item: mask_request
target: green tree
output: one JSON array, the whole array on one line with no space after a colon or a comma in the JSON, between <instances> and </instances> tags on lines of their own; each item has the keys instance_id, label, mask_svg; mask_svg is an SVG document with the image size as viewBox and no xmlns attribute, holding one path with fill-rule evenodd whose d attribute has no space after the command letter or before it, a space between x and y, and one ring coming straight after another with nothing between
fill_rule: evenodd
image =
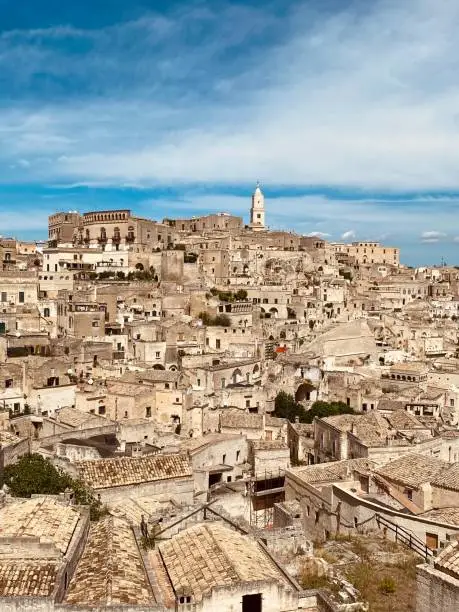
<instances>
[{"instance_id":1,"label":"green tree","mask_svg":"<svg viewBox=\"0 0 459 612\"><path fill-rule=\"evenodd\" d=\"M315 401L310 410L306 412L308 420L305 422L312 423L315 417L322 418L329 416L333 416L341 414L354 414L354 409L343 402L337 402Z\"/></svg>"},{"instance_id":2,"label":"green tree","mask_svg":"<svg viewBox=\"0 0 459 612\"><path fill-rule=\"evenodd\" d=\"M293 423L297 417L301 423L313 423L315 417L322 418L342 414L350 414L354 413L353 408L342 402L334 402L316 401L308 411L300 403L296 402L293 396L281 390L275 398L275 405L274 416L287 419Z\"/></svg>"},{"instance_id":3,"label":"green tree","mask_svg":"<svg viewBox=\"0 0 459 612\"><path fill-rule=\"evenodd\" d=\"M235 299L238 301L243 301L247 299L247 291L243 289L239 289L235 294Z\"/></svg>"},{"instance_id":4,"label":"green tree","mask_svg":"<svg viewBox=\"0 0 459 612\"><path fill-rule=\"evenodd\" d=\"M231 325L231 320L229 316L225 314L220 314L215 317L215 318L212 325L226 327L230 327Z\"/></svg>"},{"instance_id":5,"label":"green tree","mask_svg":"<svg viewBox=\"0 0 459 612\"><path fill-rule=\"evenodd\" d=\"M95 520L107 511L89 488L80 479L75 479L56 467L47 459L38 454L28 454L21 457L16 463L6 466L0 478L1 485L6 484L9 488L12 496L30 498L33 494L56 495L63 492L69 488L73 490L77 505L89 505L91 519Z\"/></svg>"},{"instance_id":6,"label":"green tree","mask_svg":"<svg viewBox=\"0 0 459 612\"><path fill-rule=\"evenodd\" d=\"M198 314L198 318L202 320L203 324L206 326L219 326L228 327L231 325L231 321L228 315L224 314L220 314L214 317L207 312L203 311Z\"/></svg>"},{"instance_id":7,"label":"green tree","mask_svg":"<svg viewBox=\"0 0 459 612\"><path fill-rule=\"evenodd\" d=\"M281 418L285 418L292 422L298 417L301 422L306 422L306 411L303 406L295 401L293 396L284 391L280 391L275 398L275 403L274 416Z\"/></svg>"}]
</instances>

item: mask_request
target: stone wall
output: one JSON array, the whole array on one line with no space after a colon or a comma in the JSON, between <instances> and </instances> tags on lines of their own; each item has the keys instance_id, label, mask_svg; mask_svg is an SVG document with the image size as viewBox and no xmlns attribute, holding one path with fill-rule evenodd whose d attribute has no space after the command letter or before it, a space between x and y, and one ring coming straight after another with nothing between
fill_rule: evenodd
<instances>
[{"instance_id":1,"label":"stone wall","mask_svg":"<svg viewBox=\"0 0 459 612\"><path fill-rule=\"evenodd\" d=\"M416 612L432 612L439 609L443 612L457 612L459 609L459 580L456 579L440 571L435 569L427 564L424 564L417 567L416 587Z\"/></svg>"}]
</instances>

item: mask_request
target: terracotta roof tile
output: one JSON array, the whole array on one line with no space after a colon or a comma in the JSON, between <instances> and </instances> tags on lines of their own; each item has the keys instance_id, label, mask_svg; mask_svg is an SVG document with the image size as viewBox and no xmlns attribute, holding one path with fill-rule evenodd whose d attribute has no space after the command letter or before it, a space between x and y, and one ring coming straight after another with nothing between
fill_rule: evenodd
<instances>
[{"instance_id":1,"label":"terracotta roof tile","mask_svg":"<svg viewBox=\"0 0 459 612\"><path fill-rule=\"evenodd\" d=\"M437 476L441 472L449 467L449 464L436 458L413 453L401 457L385 465L377 470L379 474L389 481L394 481L402 485L417 488L422 484L428 482L432 482Z\"/></svg>"},{"instance_id":2,"label":"terracotta roof tile","mask_svg":"<svg viewBox=\"0 0 459 612\"><path fill-rule=\"evenodd\" d=\"M93 489L100 489L144 483L192 476L192 470L188 457L183 454L172 454L168 455L149 455L141 457L122 457L81 461L75 463L82 479Z\"/></svg>"},{"instance_id":3,"label":"terracotta roof tile","mask_svg":"<svg viewBox=\"0 0 459 612\"><path fill-rule=\"evenodd\" d=\"M155 603L135 538L131 528L125 521L114 517L110 516L92 524L85 549L70 583L64 603L91 607L121 604L134 605L146 605Z\"/></svg>"},{"instance_id":4,"label":"terracotta roof tile","mask_svg":"<svg viewBox=\"0 0 459 612\"><path fill-rule=\"evenodd\" d=\"M80 516L79 511L73 507L64 505L52 498L46 497L39 497L6 505L0 511L0 548L2 538L11 537L38 538L52 542L61 553L65 554L72 537Z\"/></svg>"},{"instance_id":5,"label":"terracotta roof tile","mask_svg":"<svg viewBox=\"0 0 459 612\"><path fill-rule=\"evenodd\" d=\"M0 597L37 597L48 598L52 596L56 583L56 578L58 570L58 563L47 560L10 560L6 561L0 561Z\"/></svg>"},{"instance_id":6,"label":"terracotta roof tile","mask_svg":"<svg viewBox=\"0 0 459 612\"><path fill-rule=\"evenodd\" d=\"M244 536L217 522L196 525L185 530L176 535L169 541L159 546L161 556L177 596L187 595L192 596L195 602L201 601L204 595L216 586L229 586L238 582L251 582L261 580L273 580L284 584L285 579L257 542L248 536Z\"/></svg>"}]
</instances>

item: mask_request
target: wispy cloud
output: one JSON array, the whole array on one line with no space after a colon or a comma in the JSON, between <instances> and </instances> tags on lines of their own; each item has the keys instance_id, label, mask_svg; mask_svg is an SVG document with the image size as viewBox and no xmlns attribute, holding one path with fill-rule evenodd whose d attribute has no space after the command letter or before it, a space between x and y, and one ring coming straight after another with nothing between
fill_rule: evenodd
<instances>
[{"instance_id":1,"label":"wispy cloud","mask_svg":"<svg viewBox=\"0 0 459 612\"><path fill-rule=\"evenodd\" d=\"M355 239L356 235L356 232L353 230L348 230L341 235L341 239L344 240L351 240Z\"/></svg>"},{"instance_id":2,"label":"wispy cloud","mask_svg":"<svg viewBox=\"0 0 459 612\"><path fill-rule=\"evenodd\" d=\"M41 27L45 19L27 29L0 30L0 191L12 184L23 188L23 212L33 210L27 222L46 226L46 213L29 194L38 185L54 185L47 194L59 208L90 207L123 205L155 217L224 210L246 216L250 186L258 178L266 184L268 223L275 228L292 228L301 233L339 239L383 239L422 256L444 247L454 249L452 233L459 204L459 112L459 85L457 81L459 4L446 0L388 0L336 2L279 0L240 5L224 1L183 3L164 12L139 10L130 21L93 24L54 19L52 28ZM1 230L16 231L17 217L0 217ZM2 195L0 212L18 205ZM427 235L432 229L445 236ZM176 194L164 194L172 185Z\"/></svg>"},{"instance_id":3,"label":"wispy cloud","mask_svg":"<svg viewBox=\"0 0 459 612\"><path fill-rule=\"evenodd\" d=\"M323 239L328 238L332 235L324 232L314 231L306 234L307 237L316 237L321 238Z\"/></svg>"},{"instance_id":4,"label":"wispy cloud","mask_svg":"<svg viewBox=\"0 0 459 612\"><path fill-rule=\"evenodd\" d=\"M455 79L458 49L459 4L443 0L408 0L403 3L377 1L368 6L358 2L338 4L336 12L323 12L322 3L295 4L280 22L270 4L258 9L231 5L190 5L188 9L166 15L150 14L138 20L98 30L64 27L9 32L0 37L0 66L15 91L39 92L44 98L39 110L4 109L0 122L1 156L34 158L27 173L18 173L18 178L46 177L50 180L152 184L182 181L239 182L261 178L282 184L329 184L391 189L458 189L459 86ZM57 107L51 103L52 96L65 101ZM25 107L31 101L23 94Z\"/></svg>"},{"instance_id":5,"label":"wispy cloud","mask_svg":"<svg viewBox=\"0 0 459 612\"><path fill-rule=\"evenodd\" d=\"M425 243L434 243L439 242L439 241L447 236L446 233L437 231L424 231L421 235L421 241Z\"/></svg>"}]
</instances>

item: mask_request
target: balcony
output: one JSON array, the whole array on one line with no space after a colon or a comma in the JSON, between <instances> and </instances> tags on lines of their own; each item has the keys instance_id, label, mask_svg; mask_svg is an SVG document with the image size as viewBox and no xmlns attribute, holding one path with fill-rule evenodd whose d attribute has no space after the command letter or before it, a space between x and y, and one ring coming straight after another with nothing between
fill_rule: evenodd
<instances>
[{"instance_id":1,"label":"balcony","mask_svg":"<svg viewBox=\"0 0 459 612\"><path fill-rule=\"evenodd\" d=\"M107 242L107 237L104 235L102 235L97 238L99 244L106 244Z\"/></svg>"},{"instance_id":2,"label":"balcony","mask_svg":"<svg viewBox=\"0 0 459 612\"><path fill-rule=\"evenodd\" d=\"M113 234L112 240L111 238L113 244L119 244L121 241L121 236L119 234L115 234L114 236Z\"/></svg>"},{"instance_id":3,"label":"balcony","mask_svg":"<svg viewBox=\"0 0 459 612\"><path fill-rule=\"evenodd\" d=\"M125 238L125 239L127 243L133 243L135 240L135 235L133 234L127 234Z\"/></svg>"}]
</instances>

